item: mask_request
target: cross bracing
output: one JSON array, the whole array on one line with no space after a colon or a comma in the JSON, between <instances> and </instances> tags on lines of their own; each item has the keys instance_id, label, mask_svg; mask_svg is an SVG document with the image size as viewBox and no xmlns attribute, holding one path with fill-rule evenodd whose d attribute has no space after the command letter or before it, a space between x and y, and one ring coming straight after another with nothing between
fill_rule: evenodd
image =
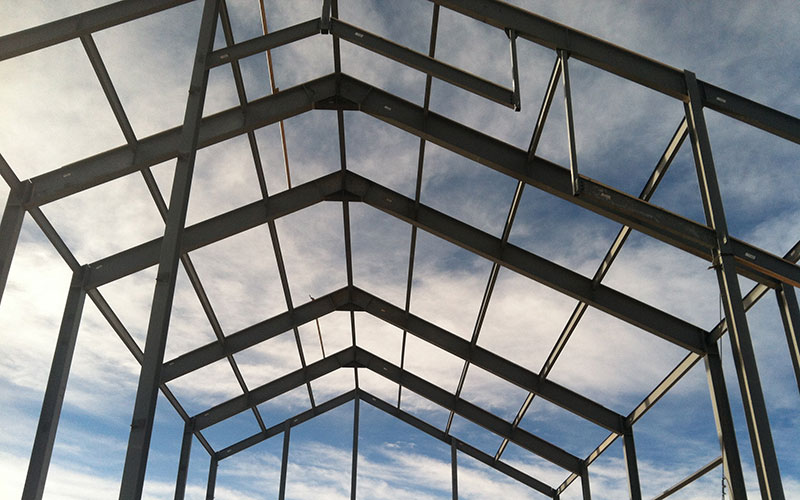
<instances>
[{"instance_id":1,"label":"cross bracing","mask_svg":"<svg viewBox=\"0 0 800 500\"><path fill-rule=\"evenodd\" d=\"M761 497L784 498L784 489L746 313L770 289L776 294L795 376L800 384L797 326L800 320L794 288L800 285L800 241L781 257L729 234L704 114L707 108L792 142L800 143L800 120L703 81L689 71L681 71L513 6L491 0L432 1L428 55L341 20L337 0L320 1L321 16L267 33L265 16L262 35L236 43L227 2L205 0L202 11L183 125L137 138L93 35L103 30L155 14L187 2L137 2L126 0L0 38L0 62L79 39L127 144L22 180L3 158L0 170L10 190L0 229L0 283L5 287L26 212L31 216L73 272L22 497L42 498L86 295L141 365L119 498L142 498L159 390L185 422L175 498L184 496L192 441L196 437L211 457L207 498L214 496L218 462L277 434L284 435L280 496L285 494L290 428L349 402L355 404L351 496L356 496L359 401L365 402L453 447L453 496L457 497L458 450L549 497L558 498L575 479L581 479L581 496L590 498L589 467L621 436L630 498L642 497L633 427L699 360L704 360L721 455L667 492L671 494L721 464L732 498L745 498L747 489L717 340L728 334ZM650 160L655 167L637 198L581 172L594 171L577 152L570 69L578 60L680 101L685 110L673 135L664 137L662 156ZM621 413L548 378L587 310L599 311L677 347L686 357L629 413ZM643 234L707 262L717 275L724 318L708 330L602 282L630 234ZM135 173L140 172L165 227L162 236L99 259L78 260L41 208ZM225 330L190 253L258 228L266 228L283 302L281 313L234 332ZM507 271L534 281L578 301L542 366L523 366L481 345L481 335L501 272ZM515 243L511 235L526 186L623 225L592 278ZM411 311L420 238L431 234L492 264L470 336L452 332ZM446 82L508 111L535 104L521 102L518 45L531 42L550 49L554 66L526 150L430 109L433 81ZM423 202L423 170L436 146L513 180L516 187L500 237L434 207L431 196ZM316 298L299 302L286 265L289 256L279 240L280 221L316 207L340 207L345 280ZM197 152L246 135L258 182L260 199L198 222L186 224ZM356 207L367 207L410 225L411 233L403 304L390 302L358 284L352 225ZM359 173L347 153L346 120L355 115L369 116L420 139L413 198ZM511 53L507 66L510 85L502 85L437 59L435 50L441 10L458 13L505 32ZM334 72L284 89L249 101L240 62L317 36L330 38ZM330 173L292 185L283 121L334 112L339 155L329 155ZM571 453L526 429L522 421L537 396L610 433L588 456ZM422 106L343 71L340 39L427 75ZM146 341L141 347L102 295L100 288L153 266L158 267ZM191 416L167 385L225 358L242 394ZM705 221L701 223L650 202L653 195L682 146L692 151ZM177 280L184 273L198 299L215 340L166 359ZM290 331L301 368L258 385L248 384L236 355ZM511 421L462 397L471 368L480 368L528 393ZM452 392L407 369L409 335L453 356L462 365ZM311 362L299 328L338 312L349 316L350 347L327 351L317 322L322 358ZM399 366L360 346L356 324L364 313L403 332ZM269 192L256 131L280 123L288 190ZM569 154L564 166L537 153L555 93L564 96ZM203 432L241 412L251 412L259 427L257 434L218 450L211 445ZM509 442L547 460L565 473L561 484L548 484L502 460ZM211 69L230 68L239 105L213 114L204 114ZM304 386L312 408L271 426L258 405ZM455 417L469 420L501 438L499 449L489 454L451 432ZM352 369L353 389L325 402L316 401L312 382L325 375ZM407 393L419 395L450 413L443 429L403 410ZM383 400L361 388L359 373L373 372L397 385L396 401ZM170 197L165 196L151 169L168 160L176 164ZM748 295L741 293L739 275L756 282ZM293 173L302 172L303 165L292 164ZM220 35L227 46L215 48Z\"/></svg>"}]
</instances>

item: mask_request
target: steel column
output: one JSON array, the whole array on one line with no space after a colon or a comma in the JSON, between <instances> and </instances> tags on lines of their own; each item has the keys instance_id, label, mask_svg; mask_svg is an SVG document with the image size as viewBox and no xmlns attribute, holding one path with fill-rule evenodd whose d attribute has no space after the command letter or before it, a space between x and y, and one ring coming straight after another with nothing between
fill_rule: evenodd
<instances>
[{"instance_id":1,"label":"steel column","mask_svg":"<svg viewBox=\"0 0 800 500\"><path fill-rule=\"evenodd\" d=\"M633 431L633 427L628 427L623 434L623 440L624 458L626 466L629 490L629 495L631 500L641 500L642 498L638 469Z\"/></svg>"},{"instance_id":2,"label":"steel column","mask_svg":"<svg viewBox=\"0 0 800 500\"><path fill-rule=\"evenodd\" d=\"M689 100L685 105L697 174L707 222L715 231L716 243L713 261L722 297L739 384L748 424L748 428L762 497L771 500L782 500L784 496L778 463L775 452L765 403L735 265L733 244L729 237L722 199L716 176L710 142L703 113L700 88L693 72L684 71Z\"/></svg>"},{"instance_id":3,"label":"steel column","mask_svg":"<svg viewBox=\"0 0 800 500\"><path fill-rule=\"evenodd\" d=\"M206 500L213 500L215 495L215 490L216 480L218 465L218 459L212 455L210 461L208 479L206 495Z\"/></svg>"},{"instance_id":4,"label":"steel column","mask_svg":"<svg viewBox=\"0 0 800 500\"><path fill-rule=\"evenodd\" d=\"M75 347L86 294L84 287L85 266L74 273L71 281L46 388L22 496L22 500L40 500L43 494L68 379Z\"/></svg>"},{"instance_id":5,"label":"steel column","mask_svg":"<svg viewBox=\"0 0 800 500\"><path fill-rule=\"evenodd\" d=\"M353 433L352 460L351 477L351 489L350 496L351 500L356 500L357 492L357 470L358 448L359 426L360 398L356 397L354 400L354 410Z\"/></svg>"},{"instance_id":6,"label":"steel column","mask_svg":"<svg viewBox=\"0 0 800 500\"><path fill-rule=\"evenodd\" d=\"M290 441L290 436L291 428L290 419L284 422L282 458L280 474L279 493L278 500L284 500L285 498L288 465L288 461Z\"/></svg>"},{"instance_id":7,"label":"steel column","mask_svg":"<svg viewBox=\"0 0 800 500\"><path fill-rule=\"evenodd\" d=\"M19 237L26 210L24 206L25 200L25 193L18 192L19 190L12 187L7 199L4 211L0 220L0 302L2 299L3 293L6 286L11 264ZM30 187L29 183L20 185Z\"/></svg>"},{"instance_id":8,"label":"steel column","mask_svg":"<svg viewBox=\"0 0 800 500\"><path fill-rule=\"evenodd\" d=\"M451 436L451 468L452 490L452 500L458 500L458 477L457 470L458 472L457 459L457 444L456 439Z\"/></svg>"},{"instance_id":9,"label":"steel column","mask_svg":"<svg viewBox=\"0 0 800 500\"><path fill-rule=\"evenodd\" d=\"M710 394L720 446L724 469L724 473L730 487L731 496L733 500L747 499L747 495L741 465L733 420L723 373L722 362L716 341L709 342L707 354L704 359Z\"/></svg>"},{"instance_id":10,"label":"steel column","mask_svg":"<svg viewBox=\"0 0 800 500\"><path fill-rule=\"evenodd\" d=\"M583 500L591 500L590 479L589 481L588 464L584 460L581 465L580 472L581 483L582 491L582 496Z\"/></svg>"},{"instance_id":11,"label":"steel column","mask_svg":"<svg viewBox=\"0 0 800 500\"><path fill-rule=\"evenodd\" d=\"M161 249L156 284L133 415L130 435L120 491L120 500L137 500L141 498L159 387L161 367L163 360L181 250L181 242L188 205L189 193L197 148L200 124L208 80L208 70L205 64L206 58L213 48L214 35L218 16L219 0L206 0L203 11L189 93L179 144L178 155L164 237Z\"/></svg>"},{"instance_id":12,"label":"steel column","mask_svg":"<svg viewBox=\"0 0 800 500\"><path fill-rule=\"evenodd\" d=\"M189 420L185 424L184 428L180 455L179 464L176 481L175 500L184 500L186 487L193 435L193 421Z\"/></svg>"},{"instance_id":13,"label":"steel column","mask_svg":"<svg viewBox=\"0 0 800 500\"><path fill-rule=\"evenodd\" d=\"M800 312L794 288L788 285L782 285L776 292L778 302L783 322L788 345L797 383L800 391Z\"/></svg>"}]
</instances>

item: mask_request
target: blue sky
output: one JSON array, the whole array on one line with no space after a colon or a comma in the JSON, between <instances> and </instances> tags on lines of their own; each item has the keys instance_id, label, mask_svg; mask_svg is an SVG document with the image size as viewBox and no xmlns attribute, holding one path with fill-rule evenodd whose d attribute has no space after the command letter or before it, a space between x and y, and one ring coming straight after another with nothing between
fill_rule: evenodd
<instances>
[{"instance_id":1,"label":"blue sky","mask_svg":"<svg viewBox=\"0 0 800 500\"><path fill-rule=\"evenodd\" d=\"M800 117L800 51L796 34L800 13L793 2L758 3L553 2L521 0L512 3L675 67L694 71L699 79ZM0 153L23 180L125 143L79 40L74 40L0 63ZM70 277L69 270L29 216L25 220L0 311L0 498L19 498ZM139 367L94 306L87 299L45 495L49 499L101 499L117 497ZM683 103L571 59L570 64L580 173L637 196L683 115ZM708 110L706 115L731 234L781 256L800 238L800 150L796 145ZM136 134L141 138L181 124L202 3L194 2L93 35ZM549 378L622 414L628 414L686 354L680 348L590 308ZM702 362L635 425L643 493L649 498L720 455ZM362 402L358 486L359 498L450 498L449 447ZM226 335L287 310L267 226L261 226L190 253ZM81 263L88 263L159 236L164 226L140 176L133 174L41 207ZM642 234L633 234L603 283L708 330L720 320L717 282L707 263ZM502 268L478 344L538 373L576 301ZM468 340L472 332L492 263L432 235L419 231L410 311ZM528 186L508 241L591 278L620 225ZM501 234L517 181L428 143L420 202L496 236ZM800 497L800 402L774 297L766 297L748 313L787 498ZM341 204L324 202L275 221L295 306L346 285ZM554 59L550 50L519 40L522 110L519 114L443 82L433 81L430 109L519 147L527 146ZM349 499L353 402L292 429L287 498ZM364 204L350 204L355 285L400 307L404 306L411 230L407 224ZM191 225L261 198L247 141L243 135L199 151L186 222ZM348 169L413 198L417 172L418 138L364 114L346 112ZM442 8L436 54L438 59L510 87L508 41L503 32ZM426 53L433 5L426 1L339 0L342 20ZM313 111L284 121L293 186L340 169L336 113ZM280 435L220 463L216 498L274 498L277 494L282 444ZM538 397L520 426L582 458L592 451L608 433ZM342 71L421 106L425 75L342 41ZM146 499L172 498L183 422L160 395L145 488ZM277 86L282 90L333 71L331 37L321 35L272 51ZM242 393L227 362L221 361L168 383L191 416ZM152 267L99 288L137 342L143 346L156 271ZM214 335L183 270L179 274L166 360L213 341ZM301 367L294 335L289 331L235 356L250 389ZM703 216L690 147L685 143L651 202L702 223ZM0 36L109 3L101 0L65 2L0 2ZM510 421L527 393L476 367L470 367L461 397ZM459 491L461 498L545 498L459 453ZM406 343L405 369L453 392L464 362L410 335ZM403 332L364 313L356 313L357 344L399 366ZM616 443L589 468L595 499L627 497L621 443ZM727 337L721 345L747 485L756 499L758 488ZM287 189L277 125L256 131L270 195ZM544 158L568 166L563 95L558 91L538 152ZM267 1L271 31L319 16L321 1ZM212 446L219 450L258 431L253 413L246 412L203 431ZM555 487L568 473L512 444L502 460ZM311 407L307 390L302 386L258 407L268 427ZM211 70L204 115L239 105L228 65ZM257 0L228 0L235 36L239 42L261 34ZM350 315L338 311L319 319L327 355L351 345ZM263 53L241 60L245 86L250 100L270 94ZM353 369L341 369L311 383L318 404L354 388ZM502 438L456 416L452 434L493 455ZM403 390L403 409L443 429L448 410ZM187 498L204 498L209 456L194 442ZM673 498L692 500L719 499L719 468ZM362 368L359 387L391 402L397 398L397 385ZM298 328L306 362L322 359L315 324ZM174 160L152 168L162 193L169 194ZM577 482L561 498L581 498ZM9 194L3 182L0 203ZM753 284L741 277L745 292Z\"/></svg>"}]
</instances>

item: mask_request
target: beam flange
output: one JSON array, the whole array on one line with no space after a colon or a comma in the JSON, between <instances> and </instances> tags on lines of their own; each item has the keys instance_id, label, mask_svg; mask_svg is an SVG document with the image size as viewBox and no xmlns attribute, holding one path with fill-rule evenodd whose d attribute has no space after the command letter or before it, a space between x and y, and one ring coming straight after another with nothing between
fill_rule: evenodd
<instances>
[{"instance_id":1,"label":"beam flange","mask_svg":"<svg viewBox=\"0 0 800 500\"><path fill-rule=\"evenodd\" d=\"M404 310L355 287L352 291L353 304L379 319L404 330L422 339L511 383L536 394L565 409L613 432L620 434L624 431L622 416L574 392L546 379L541 379L538 375L491 352L412 314L407 314Z\"/></svg>"},{"instance_id":2,"label":"beam flange","mask_svg":"<svg viewBox=\"0 0 800 500\"><path fill-rule=\"evenodd\" d=\"M511 424L489 412L438 387L433 384L378 357L359 347L355 347L355 359L358 364L396 383L401 384L406 388L431 401L469 420L502 437L507 437L512 442L570 472L579 473L581 460L568 452L520 428L512 428Z\"/></svg>"},{"instance_id":3,"label":"beam flange","mask_svg":"<svg viewBox=\"0 0 800 500\"><path fill-rule=\"evenodd\" d=\"M704 330L608 287L604 285L595 285L592 280L511 244L503 245L500 239L435 210L429 208L354 173L348 171L346 179L346 189L364 202L389 214L411 223L442 238L558 291L580 300L609 314L691 351L700 353L704 352Z\"/></svg>"},{"instance_id":4,"label":"beam flange","mask_svg":"<svg viewBox=\"0 0 800 500\"><path fill-rule=\"evenodd\" d=\"M346 75L342 75L340 95L356 104L361 111L499 172L630 227L710 262L716 240L714 229L681 216L584 176L578 176L581 188L581 196L573 196L573 184L570 170L536 156L529 162L527 152L440 115ZM800 267L746 243L740 241L734 249L744 257L737 261L737 271L751 279L774 286L776 279L800 287Z\"/></svg>"}]
</instances>

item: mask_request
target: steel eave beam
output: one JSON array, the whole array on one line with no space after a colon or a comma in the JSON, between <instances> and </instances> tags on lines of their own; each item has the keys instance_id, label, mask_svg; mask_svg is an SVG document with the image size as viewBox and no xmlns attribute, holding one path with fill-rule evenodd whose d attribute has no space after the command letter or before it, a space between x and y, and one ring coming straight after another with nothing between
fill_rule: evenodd
<instances>
[{"instance_id":1,"label":"steel eave beam","mask_svg":"<svg viewBox=\"0 0 800 500\"><path fill-rule=\"evenodd\" d=\"M318 18L301 23L232 45L212 52L207 59L207 64L211 68L235 61L253 55L263 52L307 38L320 33L320 19Z\"/></svg>"},{"instance_id":2,"label":"steel eave beam","mask_svg":"<svg viewBox=\"0 0 800 500\"><path fill-rule=\"evenodd\" d=\"M359 110L456 153L523 182L635 229L706 260L710 262L716 239L714 230L707 226L682 217L657 206L583 176L579 177L581 196L573 196L570 170L538 157L529 162L527 152L411 103L347 75L341 75L340 95L356 104ZM746 243L740 242L736 247L738 272L759 282L764 282L766 273L794 286L800 286L800 267ZM769 280L770 287L775 281Z\"/></svg>"},{"instance_id":3,"label":"steel eave beam","mask_svg":"<svg viewBox=\"0 0 800 500\"><path fill-rule=\"evenodd\" d=\"M168 382L221 359L228 355L234 354L335 311L350 301L348 288L343 288L299 306L291 310L226 336L223 343L217 342L212 342L164 363L162 370L162 382Z\"/></svg>"},{"instance_id":4,"label":"steel eave beam","mask_svg":"<svg viewBox=\"0 0 800 500\"><path fill-rule=\"evenodd\" d=\"M353 288L351 293L353 304L379 319L402 329L426 341L511 383L536 394L553 403L606 429L619 434L624 431L624 420L622 416L554 382L540 378L537 374L526 369L462 338L414 315L358 288Z\"/></svg>"},{"instance_id":5,"label":"steel eave beam","mask_svg":"<svg viewBox=\"0 0 800 500\"><path fill-rule=\"evenodd\" d=\"M449 445L453 439L458 450L474 458L479 461L549 497L554 497L556 490L550 486L501 461L495 461L493 457L465 442L451 436L421 419L410 414L385 401L362 390L359 390L360 394L359 399L388 414L404 422L438 440Z\"/></svg>"},{"instance_id":6,"label":"steel eave beam","mask_svg":"<svg viewBox=\"0 0 800 500\"><path fill-rule=\"evenodd\" d=\"M639 54L514 6L494 0L430 0L437 4L501 29L513 29L523 38L552 49L565 49L572 57L685 102L688 96L682 71ZM704 106L796 143L800 143L800 119L742 97L705 82L699 81Z\"/></svg>"},{"instance_id":7,"label":"steel eave beam","mask_svg":"<svg viewBox=\"0 0 800 500\"><path fill-rule=\"evenodd\" d=\"M124 0L118 2L81 13L48 23L0 37L0 61L22 55L114 26L186 3L192 0Z\"/></svg>"},{"instance_id":8,"label":"steel eave beam","mask_svg":"<svg viewBox=\"0 0 800 500\"><path fill-rule=\"evenodd\" d=\"M356 363L392 381L445 408L502 437L508 438L512 442L564 469L573 472L579 472L581 460L562 449L520 428L513 428L511 424L491 413L465 400L456 397L447 391L370 353L362 348L355 347L355 359Z\"/></svg>"},{"instance_id":9,"label":"steel eave beam","mask_svg":"<svg viewBox=\"0 0 800 500\"><path fill-rule=\"evenodd\" d=\"M424 54L417 52L337 19L331 19L331 26L330 30L332 34L351 43L437 78L480 96L510 108L515 109L514 91L437 60Z\"/></svg>"},{"instance_id":10,"label":"steel eave beam","mask_svg":"<svg viewBox=\"0 0 800 500\"><path fill-rule=\"evenodd\" d=\"M28 206L38 206L118 178L133 172L177 157L181 127L176 127L140 140L136 148L132 149L127 145L113 149L32 178L33 185ZM248 103L245 111L239 106L203 118L200 125L198 148L203 148L255 129L269 125L313 109L316 102L336 95L336 75L329 75Z\"/></svg>"},{"instance_id":11,"label":"steel eave beam","mask_svg":"<svg viewBox=\"0 0 800 500\"><path fill-rule=\"evenodd\" d=\"M349 171L345 180L346 190L369 205L428 231L457 245L549 287L571 296L620 319L691 351L701 353L705 350L704 337L707 332L687 322L601 284L595 285L592 280L511 244L503 245L500 239L423 205L417 205L414 201Z\"/></svg>"},{"instance_id":12,"label":"steel eave beam","mask_svg":"<svg viewBox=\"0 0 800 500\"><path fill-rule=\"evenodd\" d=\"M266 201L260 200L190 226L184 230L181 251L186 253L295 212L323 201L341 190L342 173L337 171L269 197ZM157 263L162 238L157 238L90 264L90 276L86 283L88 288L97 287L151 266Z\"/></svg>"},{"instance_id":13,"label":"steel eave beam","mask_svg":"<svg viewBox=\"0 0 800 500\"><path fill-rule=\"evenodd\" d=\"M280 395L334 371L339 368L351 365L355 358L355 347L350 347L310 364L306 368L297 370L251 390L248 395L243 394L220 404L193 417L196 430L202 430L250 408Z\"/></svg>"}]
</instances>

